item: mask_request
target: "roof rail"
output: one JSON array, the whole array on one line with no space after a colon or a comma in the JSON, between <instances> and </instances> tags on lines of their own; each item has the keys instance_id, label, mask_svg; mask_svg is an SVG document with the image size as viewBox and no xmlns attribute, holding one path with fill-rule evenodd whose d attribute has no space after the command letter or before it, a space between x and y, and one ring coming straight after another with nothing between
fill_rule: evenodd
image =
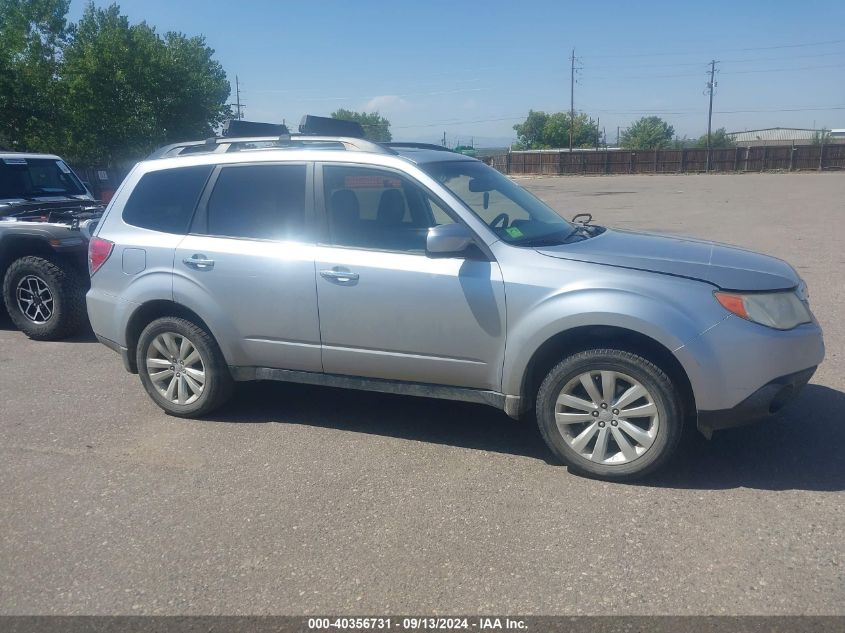
<instances>
[{"instance_id":1,"label":"roof rail","mask_svg":"<svg viewBox=\"0 0 845 633\"><path fill-rule=\"evenodd\" d=\"M214 137L199 141L187 141L164 146L156 150L148 156L147 160L166 158L190 154L222 153L272 148L306 148L310 145L319 146L334 145L348 151L357 151L384 154L397 154L394 150L384 144L379 144L363 139L338 136L319 136L303 134L286 134L278 136L246 137ZM261 147L253 147L259 143Z\"/></svg>"},{"instance_id":2,"label":"roof rail","mask_svg":"<svg viewBox=\"0 0 845 633\"><path fill-rule=\"evenodd\" d=\"M412 142L383 142L378 144L383 147L390 148L399 148L420 149L451 152L454 151L444 146L435 144Z\"/></svg>"}]
</instances>

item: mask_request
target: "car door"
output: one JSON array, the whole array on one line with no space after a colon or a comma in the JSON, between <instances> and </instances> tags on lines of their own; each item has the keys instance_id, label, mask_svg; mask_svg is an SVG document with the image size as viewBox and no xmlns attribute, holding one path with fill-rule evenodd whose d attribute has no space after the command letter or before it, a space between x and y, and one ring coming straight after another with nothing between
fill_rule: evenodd
<instances>
[{"instance_id":1,"label":"car door","mask_svg":"<svg viewBox=\"0 0 845 633\"><path fill-rule=\"evenodd\" d=\"M397 172L365 166L327 163L321 166L317 190L325 226L316 256L318 298L324 370L329 373L486 389L499 389L505 334L504 285L498 264L478 252L477 257L431 258L425 255L425 240L429 226L459 220L419 184Z\"/></svg>"},{"instance_id":2,"label":"car door","mask_svg":"<svg viewBox=\"0 0 845 633\"><path fill-rule=\"evenodd\" d=\"M314 242L311 231L313 200L311 181L312 166L302 163L225 165L217 168L200 203L190 232L177 247L174 262L174 299L195 310L209 325L221 344L230 364L321 372L320 345L314 263Z\"/></svg>"}]
</instances>

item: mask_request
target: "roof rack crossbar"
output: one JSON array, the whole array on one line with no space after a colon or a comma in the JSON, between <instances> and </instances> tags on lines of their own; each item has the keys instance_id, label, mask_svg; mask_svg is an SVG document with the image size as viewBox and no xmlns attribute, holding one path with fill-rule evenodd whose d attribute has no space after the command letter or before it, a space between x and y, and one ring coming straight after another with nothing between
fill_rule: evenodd
<instances>
[{"instance_id":1,"label":"roof rack crossbar","mask_svg":"<svg viewBox=\"0 0 845 633\"><path fill-rule=\"evenodd\" d=\"M251 143L279 143L283 148L286 144L307 146L312 143L338 143L346 150L385 154L397 154L394 150L384 144L379 144L368 140L348 137L299 134L288 134L277 136L247 137L214 137L201 141L189 141L171 144L158 149L146 158L155 159L178 156L186 149L191 148L203 147L203 151L192 151L191 154L198 153L226 152Z\"/></svg>"}]
</instances>

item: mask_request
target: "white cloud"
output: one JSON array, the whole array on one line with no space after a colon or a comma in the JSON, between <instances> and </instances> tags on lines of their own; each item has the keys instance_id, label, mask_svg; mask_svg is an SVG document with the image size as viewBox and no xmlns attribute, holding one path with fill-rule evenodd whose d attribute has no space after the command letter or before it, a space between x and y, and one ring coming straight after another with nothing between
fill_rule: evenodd
<instances>
[{"instance_id":1,"label":"white cloud","mask_svg":"<svg viewBox=\"0 0 845 633\"><path fill-rule=\"evenodd\" d=\"M382 113L390 112L394 112L406 109L409 105L408 101L397 95L380 95L372 98L366 103L363 109L367 112L378 111Z\"/></svg>"}]
</instances>

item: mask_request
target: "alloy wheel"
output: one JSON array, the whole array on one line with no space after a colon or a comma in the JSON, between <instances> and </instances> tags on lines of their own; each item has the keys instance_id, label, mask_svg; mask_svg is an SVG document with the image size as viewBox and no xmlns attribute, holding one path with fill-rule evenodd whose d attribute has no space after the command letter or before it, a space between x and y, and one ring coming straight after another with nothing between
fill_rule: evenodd
<instances>
[{"instance_id":1,"label":"alloy wheel","mask_svg":"<svg viewBox=\"0 0 845 633\"><path fill-rule=\"evenodd\" d=\"M147 372L152 384L160 396L174 404L184 405L193 403L202 395L206 382L206 373L205 364L197 348L186 336L173 332L164 332L155 337L147 350L146 361Z\"/></svg>"},{"instance_id":2,"label":"alloy wheel","mask_svg":"<svg viewBox=\"0 0 845 633\"><path fill-rule=\"evenodd\" d=\"M640 382L625 373L608 370L595 370L582 373L567 382L558 395L555 406L555 422L566 444L584 458L600 464L619 465L628 463L642 456L654 443L660 424L658 410L652 395Z\"/></svg>"},{"instance_id":3,"label":"alloy wheel","mask_svg":"<svg viewBox=\"0 0 845 633\"><path fill-rule=\"evenodd\" d=\"M28 320L36 324L44 324L53 316L54 308L54 298L48 286L44 280L34 275L25 275L18 283L16 289L16 296L18 308Z\"/></svg>"}]
</instances>

